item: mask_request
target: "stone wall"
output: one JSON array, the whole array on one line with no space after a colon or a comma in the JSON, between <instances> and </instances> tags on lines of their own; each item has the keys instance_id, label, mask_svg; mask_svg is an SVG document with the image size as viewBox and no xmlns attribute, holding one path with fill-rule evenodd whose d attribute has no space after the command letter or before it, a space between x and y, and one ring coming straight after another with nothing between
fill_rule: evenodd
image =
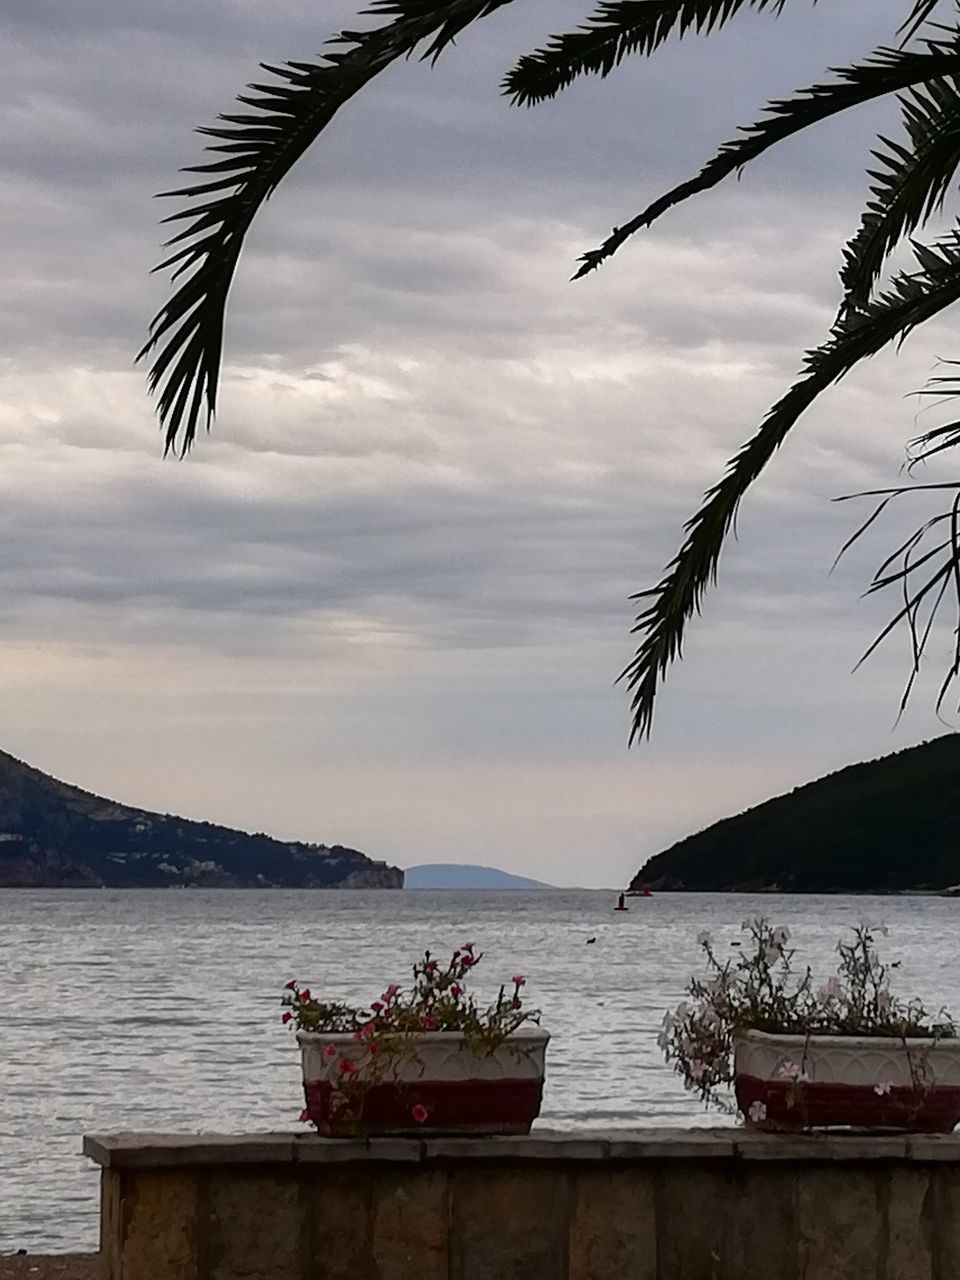
<instances>
[{"instance_id":1,"label":"stone wall","mask_svg":"<svg viewBox=\"0 0 960 1280\"><path fill-rule=\"evenodd\" d=\"M85 1139L85 1152L102 1165L102 1251L105 1280L960 1280L960 1137L773 1136L725 1129L659 1131L557 1134L539 1130L528 1138L348 1142L282 1135L248 1137L128 1135Z\"/></svg>"}]
</instances>

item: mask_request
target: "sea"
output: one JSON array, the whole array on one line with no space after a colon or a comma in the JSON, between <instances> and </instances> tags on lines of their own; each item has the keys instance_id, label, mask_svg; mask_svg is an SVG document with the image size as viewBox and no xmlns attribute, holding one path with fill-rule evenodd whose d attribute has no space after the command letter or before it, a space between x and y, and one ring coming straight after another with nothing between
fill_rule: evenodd
<instances>
[{"instance_id":1,"label":"sea","mask_svg":"<svg viewBox=\"0 0 960 1280\"><path fill-rule=\"evenodd\" d=\"M681 999L688 974L699 969L697 934L707 929L721 950L738 937L742 920L759 915L789 927L800 957L824 975L831 971L836 940L861 920L888 925L882 953L897 962L897 990L960 1011L960 967L957 962L960 900L934 897L843 897L660 894L628 900L630 911L615 914L615 891L474 892L444 891L217 891L1 890L0 906L0 1253L93 1251L98 1240L98 1177L79 1149L84 1133L297 1130L302 1102L297 1045L279 1018L283 984L295 976L321 995L367 1004L391 982L404 982L415 959L427 948L441 957L467 941L484 954L473 985L478 995L493 997L500 982L520 974L551 1035L542 1123L553 1128L703 1125L729 1121L703 1111L662 1059L655 1040L663 1012Z\"/></svg>"}]
</instances>

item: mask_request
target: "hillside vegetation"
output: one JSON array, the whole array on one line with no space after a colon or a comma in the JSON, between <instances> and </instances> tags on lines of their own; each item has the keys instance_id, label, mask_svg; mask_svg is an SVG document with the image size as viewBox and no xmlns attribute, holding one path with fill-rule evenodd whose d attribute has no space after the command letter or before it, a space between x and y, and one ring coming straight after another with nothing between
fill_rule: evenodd
<instances>
[{"instance_id":1,"label":"hillside vegetation","mask_svg":"<svg viewBox=\"0 0 960 1280\"><path fill-rule=\"evenodd\" d=\"M666 890L824 892L887 892L946 888L960 883L960 734L951 734L874 761L853 765L713 825L650 859L632 881L633 889L645 884Z\"/></svg>"},{"instance_id":2,"label":"hillside vegetation","mask_svg":"<svg viewBox=\"0 0 960 1280\"><path fill-rule=\"evenodd\" d=\"M402 887L404 873L344 846L280 841L262 833L251 834L212 823L194 821L120 804L66 784L0 751L0 887L316 887Z\"/></svg>"}]
</instances>

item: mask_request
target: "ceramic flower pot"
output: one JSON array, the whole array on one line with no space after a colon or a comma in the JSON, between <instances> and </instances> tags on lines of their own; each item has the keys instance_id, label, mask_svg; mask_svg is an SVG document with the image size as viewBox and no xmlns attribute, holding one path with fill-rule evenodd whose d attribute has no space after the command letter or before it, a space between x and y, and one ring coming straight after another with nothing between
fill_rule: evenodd
<instances>
[{"instance_id":1,"label":"ceramic flower pot","mask_svg":"<svg viewBox=\"0 0 960 1280\"><path fill-rule=\"evenodd\" d=\"M960 1038L902 1040L892 1037L790 1035L748 1030L735 1036L735 1089L738 1105L748 1124L770 1129L797 1129L843 1127L890 1129L918 1132L951 1132L960 1121Z\"/></svg>"},{"instance_id":2,"label":"ceramic flower pot","mask_svg":"<svg viewBox=\"0 0 960 1280\"><path fill-rule=\"evenodd\" d=\"M357 1133L401 1135L444 1134L502 1135L528 1133L540 1110L545 1072L545 1053L550 1034L535 1026L517 1028L493 1053L477 1055L464 1045L464 1036L455 1032L423 1032L397 1038L403 1042L400 1052L370 1057L367 1044L346 1033L299 1033L307 1116L326 1137Z\"/></svg>"}]
</instances>

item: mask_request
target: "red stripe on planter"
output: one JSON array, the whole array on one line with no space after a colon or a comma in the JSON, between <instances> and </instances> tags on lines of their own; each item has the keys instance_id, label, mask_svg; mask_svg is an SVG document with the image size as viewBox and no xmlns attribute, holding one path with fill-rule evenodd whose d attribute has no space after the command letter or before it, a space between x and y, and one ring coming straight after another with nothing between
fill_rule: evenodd
<instances>
[{"instance_id":1,"label":"red stripe on planter","mask_svg":"<svg viewBox=\"0 0 960 1280\"><path fill-rule=\"evenodd\" d=\"M338 1116L332 1107L334 1086L328 1081L307 1081L304 1086L308 1115L321 1133L352 1135L358 1127L369 1133L440 1133L505 1134L527 1133L541 1110L543 1079L501 1079L494 1081L433 1082L422 1080L406 1084L380 1084L372 1086L363 1094L361 1115Z\"/></svg>"},{"instance_id":2,"label":"red stripe on planter","mask_svg":"<svg viewBox=\"0 0 960 1280\"><path fill-rule=\"evenodd\" d=\"M872 1086L810 1082L771 1081L740 1073L734 1082L738 1107L748 1120L751 1107L761 1103L766 1111L764 1119L756 1122L757 1127L788 1129L839 1127L893 1129L917 1132L951 1132L960 1121L960 1087L936 1086L926 1091L905 1087L891 1087L889 1091L879 1095Z\"/></svg>"}]
</instances>

